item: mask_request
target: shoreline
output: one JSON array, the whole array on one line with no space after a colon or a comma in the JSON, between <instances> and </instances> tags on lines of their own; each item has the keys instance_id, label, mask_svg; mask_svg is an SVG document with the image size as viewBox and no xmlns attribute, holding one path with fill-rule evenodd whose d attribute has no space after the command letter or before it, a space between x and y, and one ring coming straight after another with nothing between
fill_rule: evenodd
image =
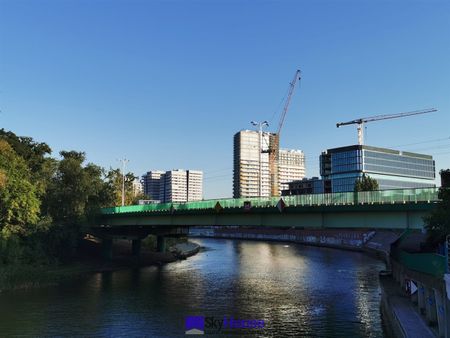
<instances>
[{"instance_id":1,"label":"shoreline","mask_svg":"<svg viewBox=\"0 0 450 338\"><path fill-rule=\"evenodd\" d=\"M115 250L115 257L110 261L105 260L99 256L100 248L98 242L86 241L82 247L82 254L69 264L35 266L23 265L0 268L0 292L29 289L55 285L65 280L82 277L88 274L117 271L163 265L186 259L200 252L202 247L194 242L178 243L170 247L168 251L164 253L154 252L144 248L140 256L136 257L130 256L129 249L119 242ZM274 242L282 242L299 244L309 246L329 248L364 253L370 256L384 261L388 270L388 255L385 251L361 246L342 245L331 243L309 242L292 240L283 238L245 238L228 234L227 236L189 235L188 239L193 238L228 239ZM85 245L90 242L88 246Z\"/></svg>"},{"instance_id":2,"label":"shoreline","mask_svg":"<svg viewBox=\"0 0 450 338\"><path fill-rule=\"evenodd\" d=\"M243 234L238 231L233 233L205 234L192 234L188 235L188 238L202 238L223 239L246 240L253 241L280 242L293 243L308 246L328 248L347 251L360 252L368 255L369 256L382 261L386 264L386 270L390 270L389 252L384 245L371 245L373 237L366 241L359 240L358 242L342 241L331 236L325 239L319 237L312 239L308 236L309 238L298 239L300 237L281 237L278 235L273 235L273 236L254 233Z\"/></svg>"},{"instance_id":3,"label":"shoreline","mask_svg":"<svg viewBox=\"0 0 450 338\"><path fill-rule=\"evenodd\" d=\"M110 272L154 266L159 266L183 260L196 254L201 251L201 246L195 243L189 242L185 245L176 244L169 248L173 250L162 253L154 252L144 249L140 257L134 257L129 254L124 253L123 248L116 248L118 255L110 261L102 259L98 254L98 250L93 243L89 243L89 247L86 251L86 242L84 246L85 251L72 262L66 264L44 265L40 266L30 265L19 265L0 267L0 293L9 291L24 290L49 286L56 285L66 280L80 278L86 275L97 273ZM95 251L94 255L91 254Z\"/></svg>"}]
</instances>

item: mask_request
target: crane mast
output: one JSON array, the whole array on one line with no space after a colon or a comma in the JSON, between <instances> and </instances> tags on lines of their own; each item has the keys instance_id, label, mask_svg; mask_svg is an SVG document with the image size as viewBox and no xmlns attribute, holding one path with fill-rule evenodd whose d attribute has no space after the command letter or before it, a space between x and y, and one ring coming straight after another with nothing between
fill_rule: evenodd
<instances>
[{"instance_id":1,"label":"crane mast","mask_svg":"<svg viewBox=\"0 0 450 338\"><path fill-rule=\"evenodd\" d=\"M410 116L435 112L438 110L434 108L427 109L419 110L394 114L377 115L373 116L364 118L360 118L346 122L341 122L336 124L337 129L342 126L353 124L357 124L358 142L359 146L364 144L364 124L368 122L372 122L382 120L400 118Z\"/></svg>"},{"instance_id":2,"label":"crane mast","mask_svg":"<svg viewBox=\"0 0 450 338\"><path fill-rule=\"evenodd\" d=\"M283 126L286 115L290 104L297 80L301 80L301 71L297 70L292 81L290 83L288 95L285 104L279 123L277 133L279 135Z\"/></svg>"},{"instance_id":3,"label":"crane mast","mask_svg":"<svg viewBox=\"0 0 450 338\"><path fill-rule=\"evenodd\" d=\"M300 75L302 71L297 70L292 81L290 83L289 90L283 110L280 119L277 131L276 133L270 135L269 140L269 147L268 151L269 155L269 168L270 176L271 192L271 196L279 196L279 168L278 164L279 158L279 143L280 135L285 119L291 100L297 81L301 79Z\"/></svg>"}]
</instances>

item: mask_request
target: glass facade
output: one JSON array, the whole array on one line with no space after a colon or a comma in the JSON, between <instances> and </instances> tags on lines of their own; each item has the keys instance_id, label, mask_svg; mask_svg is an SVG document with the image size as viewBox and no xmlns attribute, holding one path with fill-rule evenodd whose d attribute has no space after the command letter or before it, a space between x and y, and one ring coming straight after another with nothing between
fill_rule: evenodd
<instances>
[{"instance_id":1,"label":"glass facade","mask_svg":"<svg viewBox=\"0 0 450 338\"><path fill-rule=\"evenodd\" d=\"M358 149L357 150L353 150L340 152L331 154L331 173L336 174L350 172L361 171L363 168L363 164L362 151Z\"/></svg>"},{"instance_id":2,"label":"glass facade","mask_svg":"<svg viewBox=\"0 0 450 338\"><path fill-rule=\"evenodd\" d=\"M421 158L403 155L402 153L396 154L385 153L368 150L363 150L364 156L364 171L369 172L386 174L420 178L431 179L435 179L435 172L434 161L430 158Z\"/></svg>"},{"instance_id":3,"label":"glass facade","mask_svg":"<svg viewBox=\"0 0 450 338\"><path fill-rule=\"evenodd\" d=\"M356 145L354 146L330 149L326 152L322 153L320 160L321 174L323 179L331 181L332 192L344 192L353 191L355 182L360 177L364 174L376 179L378 182L380 190L389 189L397 189L427 187L434 187L435 171L435 163L431 156L406 152L402 152L389 149Z\"/></svg>"}]
</instances>

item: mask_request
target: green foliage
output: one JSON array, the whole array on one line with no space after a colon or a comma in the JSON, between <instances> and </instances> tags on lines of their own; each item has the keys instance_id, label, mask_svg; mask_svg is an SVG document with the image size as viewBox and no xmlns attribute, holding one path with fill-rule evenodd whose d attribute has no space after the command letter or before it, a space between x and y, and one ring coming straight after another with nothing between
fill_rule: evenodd
<instances>
[{"instance_id":1,"label":"green foliage","mask_svg":"<svg viewBox=\"0 0 450 338\"><path fill-rule=\"evenodd\" d=\"M139 200L146 200L150 198L145 194L144 193L140 193L136 195L135 194L132 200L132 205L137 205L139 202Z\"/></svg>"},{"instance_id":2,"label":"green foliage","mask_svg":"<svg viewBox=\"0 0 450 338\"><path fill-rule=\"evenodd\" d=\"M40 209L40 202L36 185L32 183L32 179L30 171L24 159L17 155L9 144L5 141L0 139L0 203L0 234L4 237L8 237L14 234L27 235L35 231L39 217Z\"/></svg>"},{"instance_id":3,"label":"green foliage","mask_svg":"<svg viewBox=\"0 0 450 338\"><path fill-rule=\"evenodd\" d=\"M11 132L8 132L3 129L0 129L0 140L6 141L11 146L15 153L25 161L29 169L32 180L37 189L37 193L42 196L45 192L46 188L46 184L53 173L53 169L57 161L47 156L51 154L51 148L45 143L40 143L33 141L33 139L29 137L24 137L18 136Z\"/></svg>"},{"instance_id":4,"label":"green foliage","mask_svg":"<svg viewBox=\"0 0 450 338\"><path fill-rule=\"evenodd\" d=\"M435 210L427 217L424 218L425 223L425 227L427 231L427 241L430 246L434 247L441 243L445 241L447 235L450 235L450 187L441 187L439 191L439 198L442 200Z\"/></svg>"},{"instance_id":5,"label":"green foliage","mask_svg":"<svg viewBox=\"0 0 450 338\"><path fill-rule=\"evenodd\" d=\"M84 165L85 157L84 152L68 151L61 151L61 161L50 157L51 149L44 143L38 143L27 137L21 137L1 129L0 134L0 266L15 264L48 264L57 260L68 260L75 251L82 232L82 227L93 222L99 208L112 205L116 199L116 193L112 184L106 177L103 169L91 163Z\"/></svg>"},{"instance_id":6,"label":"green foliage","mask_svg":"<svg viewBox=\"0 0 450 338\"><path fill-rule=\"evenodd\" d=\"M379 190L379 186L377 181L369 176L366 176L364 173L363 176L355 181L354 191L356 192L365 191L374 191Z\"/></svg>"},{"instance_id":7,"label":"green foliage","mask_svg":"<svg viewBox=\"0 0 450 338\"><path fill-rule=\"evenodd\" d=\"M62 159L58 164L55 174L50 183L46 203L47 211L55 223L66 225L79 225L86 222L100 207L107 206L112 203L111 191L109 185L103 181L103 169L93 164L83 165L85 158L85 153L71 151L69 152L61 152Z\"/></svg>"},{"instance_id":8,"label":"green foliage","mask_svg":"<svg viewBox=\"0 0 450 338\"><path fill-rule=\"evenodd\" d=\"M114 199L113 204L117 206L122 205L122 196L123 178L122 173L120 169L113 169L111 168L108 172L106 176L110 189L114 195ZM133 187L133 183L136 178L133 173L128 172L125 176L125 205L129 205L136 204L139 199L144 199L145 195L135 195Z\"/></svg>"}]
</instances>

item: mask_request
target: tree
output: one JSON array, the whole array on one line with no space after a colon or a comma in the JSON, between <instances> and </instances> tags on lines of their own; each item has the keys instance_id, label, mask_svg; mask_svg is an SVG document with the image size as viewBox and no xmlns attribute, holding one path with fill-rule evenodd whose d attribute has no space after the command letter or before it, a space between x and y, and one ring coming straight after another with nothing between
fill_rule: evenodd
<instances>
[{"instance_id":1,"label":"tree","mask_svg":"<svg viewBox=\"0 0 450 338\"><path fill-rule=\"evenodd\" d=\"M99 208L111 205L113 199L113 195L109 187L108 183L103 180L104 174L103 169L91 163L84 166L85 157L85 153L73 151L63 151L59 153L63 158L58 164L57 169L47 191L45 206L47 215L51 217L53 223L46 236L48 244L47 249L51 256L58 257L64 260L71 258L75 251L78 243L81 238L82 229L94 220Z\"/></svg>"},{"instance_id":2,"label":"tree","mask_svg":"<svg viewBox=\"0 0 450 338\"><path fill-rule=\"evenodd\" d=\"M79 225L87 221L93 212L104 206L110 205L113 200L111 190L108 185L103 179L104 173L103 169L91 163L83 166L85 159L85 153L73 151L62 151L60 153L63 158L59 163L55 174L53 178L48 191L46 204L48 213L53 219L57 223L65 225Z\"/></svg>"},{"instance_id":3,"label":"tree","mask_svg":"<svg viewBox=\"0 0 450 338\"><path fill-rule=\"evenodd\" d=\"M113 192L114 196L114 205L118 206L122 205L122 192L123 178L122 173L120 169L113 169L111 168L108 172L106 176L110 188ZM129 172L125 176L125 205L130 205L136 203L136 196L134 190L133 183L136 177L133 173Z\"/></svg>"},{"instance_id":4,"label":"tree","mask_svg":"<svg viewBox=\"0 0 450 338\"><path fill-rule=\"evenodd\" d=\"M363 174L363 176L355 181L354 191L356 192L365 191L374 191L379 190L379 186L377 180Z\"/></svg>"},{"instance_id":5,"label":"tree","mask_svg":"<svg viewBox=\"0 0 450 338\"><path fill-rule=\"evenodd\" d=\"M435 247L439 244L445 242L446 236L450 234L450 187L445 186L443 181L443 185L439 190L439 197L441 201L436 208L430 215L424 218L425 223L425 227L427 231L427 242L431 247ZM449 174L449 169L440 171L442 177Z\"/></svg>"},{"instance_id":6,"label":"tree","mask_svg":"<svg viewBox=\"0 0 450 338\"><path fill-rule=\"evenodd\" d=\"M13 133L0 129L0 263L23 263L32 264L36 262L52 261L71 257L82 232L82 227L92 222L98 213L99 208L112 205L116 199L116 189L106 177L104 169L91 163L85 165L85 153L75 151L61 151L62 160L50 158L51 150L47 144L35 142L31 137L19 137ZM130 180L133 175L126 175Z\"/></svg>"},{"instance_id":7,"label":"tree","mask_svg":"<svg viewBox=\"0 0 450 338\"><path fill-rule=\"evenodd\" d=\"M11 235L27 235L34 232L39 219L40 209L40 203L37 186L32 181L32 175L24 159L20 157L4 139L0 139L0 229L2 237L8 237Z\"/></svg>"},{"instance_id":8,"label":"tree","mask_svg":"<svg viewBox=\"0 0 450 338\"><path fill-rule=\"evenodd\" d=\"M0 139L5 141L9 144L16 154L24 160L29 169L32 180L36 187L38 196L44 196L48 184L55 171L57 162L55 159L48 157L51 153L51 148L45 143L36 142L30 137L17 136L13 132L0 129Z\"/></svg>"}]
</instances>

